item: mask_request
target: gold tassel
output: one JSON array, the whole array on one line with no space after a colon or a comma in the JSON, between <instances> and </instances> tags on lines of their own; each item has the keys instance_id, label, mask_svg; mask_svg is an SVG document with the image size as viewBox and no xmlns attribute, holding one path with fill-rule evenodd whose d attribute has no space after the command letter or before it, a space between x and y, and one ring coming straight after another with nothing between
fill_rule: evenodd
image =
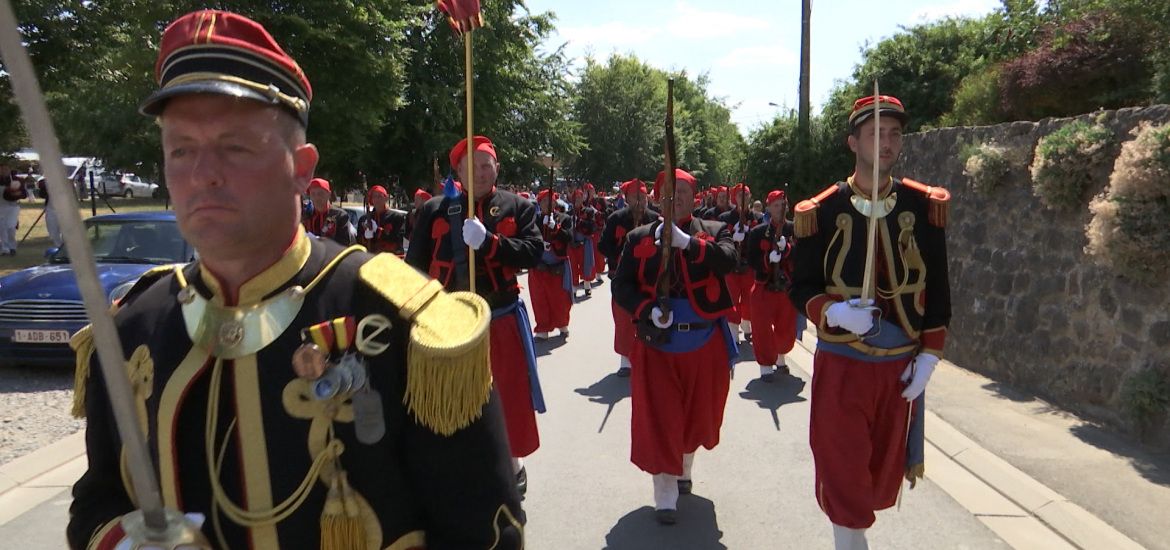
<instances>
[{"instance_id":1,"label":"gold tassel","mask_svg":"<svg viewBox=\"0 0 1170 550\"><path fill-rule=\"evenodd\" d=\"M70 338L70 347L75 351L75 370L74 389L71 412L74 418L86 418L86 392L91 358L94 351L94 345L91 325L87 324Z\"/></svg>"},{"instance_id":2,"label":"gold tassel","mask_svg":"<svg viewBox=\"0 0 1170 550\"><path fill-rule=\"evenodd\" d=\"M332 478L320 522L320 550L353 550L365 547L365 534L360 517L360 508L344 472L340 471Z\"/></svg>"},{"instance_id":3,"label":"gold tassel","mask_svg":"<svg viewBox=\"0 0 1170 550\"><path fill-rule=\"evenodd\" d=\"M794 217L794 234L797 239L804 238L818 233L817 218L817 209L814 204L810 209L802 210L799 205Z\"/></svg>"},{"instance_id":4,"label":"gold tassel","mask_svg":"<svg viewBox=\"0 0 1170 550\"><path fill-rule=\"evenodd\" d=\"M407 353L408 371L404 404L421 424L442 435L450 435L479 418L491 392L490 347L489 330L491 311L481 296L467 292L446 293L436 281L428 278L393 255L379 254L359 268L359 276L363 281L398 308L401 315L412 323Z\"/></svg>"}]
</instances>

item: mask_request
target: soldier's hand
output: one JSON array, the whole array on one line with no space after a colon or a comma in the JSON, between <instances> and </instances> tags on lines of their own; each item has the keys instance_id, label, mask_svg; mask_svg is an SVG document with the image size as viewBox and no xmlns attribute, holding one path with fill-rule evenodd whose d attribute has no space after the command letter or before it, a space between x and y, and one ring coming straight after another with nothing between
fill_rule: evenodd
<instances>
[{"instance_id":1,"label":"soldier's hand","mask_svg":"<svg viewBox=\"0 0 1170 550\"><path fill-rule=\"evenodd\" d=\"M125 536L114 546L114 550L156 549L161 550L211 550L211 546L202 534L200 530L205 520L205 515L198 513L185 513L182 517L182 531L178 537L183 540L177 543L173 541L166 542L147 540L135 540L129 535ZM140 510L124 516L123 522L128 517L134 514L141 514Z\"/></svg>"},{"instance_id":2,"label":"soldier's hand","mask_svg":"<svg viewBox=\"0 0 1170 550\"><path fill-rule=\"evenodd\" d=\"M660 307L654 306L651 312L651 321L657 328L665 329L669 328L673 323L673 311L669 312L664 317Z\"/></svg>"},{"instance_id":3,"label":"soldier's hand","mask_svg":"<svg viewBox=\"0 0 1170 550\"><path fill-rule=\"evenodd\" d=\"M551 214L545 217L544 223L547 227L551 229L555 229L557 224L555 219Z\"/></svg>"},{"instance_id":4,"label":"soldier's hand","mask_svg":"<svg viewBox=\"0 0 1170 550\"><path fill-rule=\"evenodd\" d=\"M860 336L869 332L873 326L873 316L869 307L873 301L863 304L857 299L853 299L848 302L838 302L831 305L826 311L826 321L829 327L838 327Z\"/></svg>"},{"instance_id":5,"label":"soldier's hand","mask_svg":"<svg viewBox=\"0 0 1170 550\"><path fill-rule=\"evenodd\" d=\"M923 393L935 368L940 360L937 356L929 353L919 353L906 368L901 376L901 380L909 384L901 394L908 401L913 401Z\"/></svg>"},{"instance_id":6,"label":"soldier's hand","mask_svg":"<svg viewBox=\"0 0 1170 550\"><path fill-rule=\"evenodd\" d=\"M486 238L487 232L486 227L476 218L469 218L464 221L463 230L463 238L465 243L475 249L479 249L482 245Z\"/></svg>"},{"instance_id":7,"label":"soldier's hand","mask_svg":"<svg viewBox=\"0 0 1170 550\"><path fill-rule=\"evenodd\" d=\"M742 242L745 238L746 237L745 233L738 231L736 231L733 235L733 241L738 242Z\"/></svg>"},{"instance_id":8,"label":"soldier's hand","mask_svg":"<svg viewBox=\"0 0 1170 550\"><path fill-rule=\"evenodd\" d=\"M769 255L769 263L780 263L782 259L782 254L777 251L772 251Z\"/></svg>"},{"instance_id":9,"label":"soldier's hand","mask_svg":"<svg viewBox=\"0 0 1170 550\"><path fill-rule=\"evenodd\" d=\"M671 246L675 248L684 249L690 244L691 236L685 233L681 228L674 224L671 224L672 230L672 239ZM664 223L658 226L655 231L655 235L656 241L660 240L662 229L666 224Z\"/></svg>"},{"instance_id":10,"label":"soldier's hand","mask_svg":"<svg viewBox=\"0 0 1170 550\"><path fill-rule=\"evenodd\" d=\"M786 236L781 236L779 240L777 242L778 246L782 249L786 249L788 242Z\"/></svg>"}]
</instances>

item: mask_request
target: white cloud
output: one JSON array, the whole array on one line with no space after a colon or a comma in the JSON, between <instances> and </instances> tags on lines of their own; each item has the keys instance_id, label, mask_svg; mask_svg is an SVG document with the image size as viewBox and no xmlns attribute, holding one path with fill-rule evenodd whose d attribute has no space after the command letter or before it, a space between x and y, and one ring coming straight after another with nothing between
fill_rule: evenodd
<instances>
[{"instance_id":1,"label":"white cloud","mask_svg":"<svg viewBox=\"0 0 1170 550\"><path fill-rule=\"evenodd\" d=\"M784 47L775 45L773 46L754 46L737 48L719 59L714 64L719 67L732 68L746 67L771 68L782 66L796 65L797 57L795 53Z\"/></svg>"},{"instance_id":2,"label":"white cloud","mask_svg":"<svg viewBox=\"0 0 1170 550\"><path fill-rule=\"evenodd\" d=\"M648 43L659 33L658 29L651 27L641 27L630 25L621 21L610 21L599 25L576 27L565 27L558 30L560 35L564 40L582 47L591 47L595 49L606 51L631 47Z\"/></svg>"},{"instance_id":3,"label":"white cloud","mask_svg":"<svg viewBox=\"0 0 1170 550\"><path fill-rule=\"evenodd\" d=\"M920 9L912 15L911 21L928 22L943 19L948 17L981 16L989 13L1002 4L999 0L959 0L946 4L934 5Z\"/></svg>"},{"instance_id":4,"label":"white cloud","mask_svg":"<svg viewBox=\"0 0 1170 550\"><path fill-rule=\"evenodd\" d=\"M744 16L729 12L709 11L696 8L680 1L676 6L666 25L672 36L682 39L705 39L718 38L741 35L746 32L764 30L770 27L769 21L756 17Z\"/></svg>"}]
</instances>

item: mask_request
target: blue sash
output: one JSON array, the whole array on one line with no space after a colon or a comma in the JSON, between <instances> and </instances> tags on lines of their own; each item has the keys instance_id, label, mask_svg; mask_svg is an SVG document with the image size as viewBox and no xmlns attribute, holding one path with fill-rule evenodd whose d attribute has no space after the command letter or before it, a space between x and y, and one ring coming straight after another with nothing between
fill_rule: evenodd
<instances>
[{"instance_id":1,"label":"blue sash","mask_svg":"<svg viewBox=\"0 0 1170 550\"><path fill-rule=\"evenodd\" d=\"M924 464L924 406L925 392L913 401L913 417L910 424L907 442L906 467L918 464Z\"/></svg>"},{"instance_id":2,"label":"blue sash","mask_svg":"<svg viewBox=\"0 0 1170 550\"><path fill-rule=\"evenodd\" d=\"M693 308L689 300L685 298L671 298L670 302L673 315L673 323L670 335L670 342L662 346L654 345L655 348L669 353L685 353L697 350L707 343L714 333L718 329L724 341L728 355L729 369L737 362L739 354L738 346L727 322L725 317L720 317L714 321L702 318ZM683 332L678 330L679 323L705 323L709 325L705 328Z\"/></svg>"},{"instance_id":3,"label":"blue sash","mask_svg":"<svg viewBox=\"0 0 1170 550\"><path fill-rule=\"evenodd\" d=\"M562 288L570 294L574 294L572 282L571 263L566 259L559 258L549 250L545 250L542 255L540 262L546 265L553 265L562 264Z\"/></svg>"},{"instance_id":4,"label":"blue sash","mask_svg":"<svg viewBox=\"0 0 1170 550\"><path fill-rule=\"evenodd\" d=\"M538 412L542 413L546 412L546 408L536 366L536 356L531 326L523 300L519 299L510 304L492 311L492 320L508 315L513 315L517 323L524 352L530 381L531 397L533 408Z\"/></svg>"},{"instance_id":5,"label":"blue sash","mask_svg":"<svg viewBox=\"0 0 1170 550\"><path fill-rule=\"evenodd\" d=\"M882 349L893 349L914 343L900 327L882 318L880 322L880 331L874 336L862 339L865 344ZM883 356L877 356L869 355L855 349L844 343L831 343L818 339L817 349L821 349L853 359L868 362L882 362L911 357L917 352L913 350L899 355Z\"/></svg>"},{"instance_id":6,"label":"blue sash","mask_svg":"<svg viewBox=\"0 0 1170 550\"><path fill-rule=\"evenodd\" d=\"M453 198L449 197L443 201L442 206L447 217L450 228L449 234L452 250L455 288L461 290L470 289L468 263L469 259L468 248L462 237L463 215L463 206L458 200L460 194Z\"/></svg>"}]
</instances>

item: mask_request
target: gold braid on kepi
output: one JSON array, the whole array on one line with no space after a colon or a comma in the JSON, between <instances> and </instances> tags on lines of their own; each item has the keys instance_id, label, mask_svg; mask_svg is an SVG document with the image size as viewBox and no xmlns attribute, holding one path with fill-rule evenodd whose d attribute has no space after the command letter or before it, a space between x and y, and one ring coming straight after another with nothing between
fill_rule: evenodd
<instances>
[{"instance_id":1,"label":"gold braid on kepi","mask_svg":"<svg viewBox=\"0 0 1170 550\"><path fill-rule=\"evenodd\" d=\"M446 293L439 282L427 277L392 254L377 254L359 269L359 278L372 289L399 309L401 317L411 322L409 339L407 385L403 403L421 424L442 435L451 435L480 417L484 406L489 401L492 384L488 330L491 312L484 298L469 292Z\"/></svg>"}]
</instances>

